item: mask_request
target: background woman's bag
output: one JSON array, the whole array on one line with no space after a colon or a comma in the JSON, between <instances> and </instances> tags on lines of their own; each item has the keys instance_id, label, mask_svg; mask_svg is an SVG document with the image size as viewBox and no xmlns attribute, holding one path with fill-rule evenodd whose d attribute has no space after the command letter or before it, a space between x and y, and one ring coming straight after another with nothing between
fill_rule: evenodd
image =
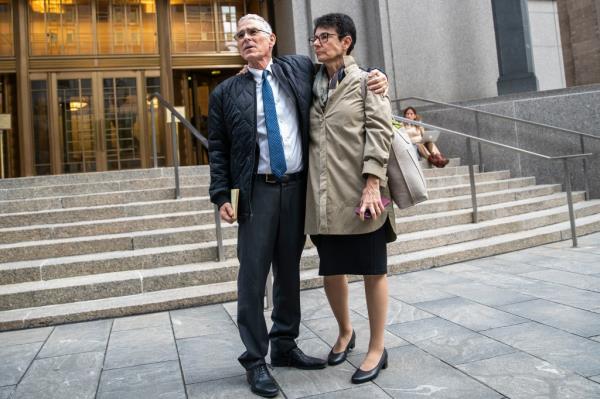
<instances>
[{"instance_id":1,"label":"background woman's bag","mask_svg":"<svg viewBox=\"0 0 600 399\"><path fill-rule=\"evenodd\" d=\"M402 209L413 206L428 199L426 181L418 157L412 148L412 144L410 140L403 130L394 127L394 135L390 152L387 171L388 183L392 199L397 206Z\"/></svg>"}]
</instances>

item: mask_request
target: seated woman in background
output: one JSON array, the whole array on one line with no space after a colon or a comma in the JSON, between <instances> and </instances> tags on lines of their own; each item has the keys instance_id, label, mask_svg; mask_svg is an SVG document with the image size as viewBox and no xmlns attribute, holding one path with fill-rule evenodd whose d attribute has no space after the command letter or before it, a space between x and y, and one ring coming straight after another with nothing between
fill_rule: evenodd
<instances>
[{"instance_id":1,"label":"seated woman in background","mask_svg":"<svg viewBox=\"0 0 600 399\"><path fill-rule=\"evenodd\" d=\"M433 142L423 142L423 137L424 127L413 125L408 123L404 123L399 126L404 128L411 141L416 147L419 154L423 157L427 159L430 163L439 168L443 168L448 164L449 160L444 157ZM407 107L403 113L404 118L419 121L421 120L414 107Z\"/></svg>"}]
</instances>

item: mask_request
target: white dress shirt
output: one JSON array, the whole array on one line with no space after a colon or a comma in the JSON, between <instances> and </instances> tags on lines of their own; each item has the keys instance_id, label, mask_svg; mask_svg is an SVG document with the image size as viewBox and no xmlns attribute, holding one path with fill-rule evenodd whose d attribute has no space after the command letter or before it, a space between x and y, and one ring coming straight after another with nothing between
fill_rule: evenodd
<instances>
[{"instance_id":1,"label":"white dress shirt","mask_svg":"<svg viewBox=\"0 0 600 399\"><path fill-rule=\"evenodd\" d=\"M271 72L272 60L266 68L268 72L267 79L272 89L277 115L278 122L283 145L287 169L286 174L290 174L302 171L303 167L302 158L302 150L301 135L299 129L297 112L294 99L287 95ZM257 117L257 131L258 135L257 139L260 151L260 156L258 166L258 174L271 174L268 139L264 113L262 90L262 78L263 70L251 68L248 68L252 74L256 83Z\"/></svg>"}]
</instances>

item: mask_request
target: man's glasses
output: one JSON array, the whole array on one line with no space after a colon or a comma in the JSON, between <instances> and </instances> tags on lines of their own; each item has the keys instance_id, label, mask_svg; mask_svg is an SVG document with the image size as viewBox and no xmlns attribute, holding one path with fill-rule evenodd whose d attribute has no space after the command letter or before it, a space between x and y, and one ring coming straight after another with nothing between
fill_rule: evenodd
<instances>
[{"instance_id":1,"label":"man's glasses","mask_svg":"<svg viewBox=\"0 0 600 399\"><path fill-rule=\"evenodd\" d=\"M234 35L235 39L239 41L243 40L246 35L250 36L251 37L256 37L259 33L259 32L268 34L270 36L271 32L256 28L250 28L243 30L239 31Z\"/></svg>"},{"instance_id":2,"label":"man's glasses","mask_svg":"<svg viewBox=\"0 0 600 399\"><path fill-rule=\"evenodd\" d=\"M328 42L329 37L333 36L337 36L339 35L332 33L324 32L320 34L309 38L308 40L311 45L315 45L314 44L317 40L322 44L324 44Z\"/></svg>"}]
</instances>

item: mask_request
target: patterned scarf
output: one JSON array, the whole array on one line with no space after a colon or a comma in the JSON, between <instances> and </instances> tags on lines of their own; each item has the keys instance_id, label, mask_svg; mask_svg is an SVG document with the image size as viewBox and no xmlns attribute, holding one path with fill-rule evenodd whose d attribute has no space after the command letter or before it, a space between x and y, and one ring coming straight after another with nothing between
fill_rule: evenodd
<instances>
[{"instance_id":1,"label":"patterned scarf","mask_svg":"<svg viewBox=\"0 0 600 399\"><path fill-rule=\"evenodd\" d=\"M313 95L318 100L321 107L325 108L329 97L346 75L345 72L345 66L343 65L336 71L330 80L325 65L321 65L320 69L317 73L313 86Z\"/></svg>"}]
</instances>

